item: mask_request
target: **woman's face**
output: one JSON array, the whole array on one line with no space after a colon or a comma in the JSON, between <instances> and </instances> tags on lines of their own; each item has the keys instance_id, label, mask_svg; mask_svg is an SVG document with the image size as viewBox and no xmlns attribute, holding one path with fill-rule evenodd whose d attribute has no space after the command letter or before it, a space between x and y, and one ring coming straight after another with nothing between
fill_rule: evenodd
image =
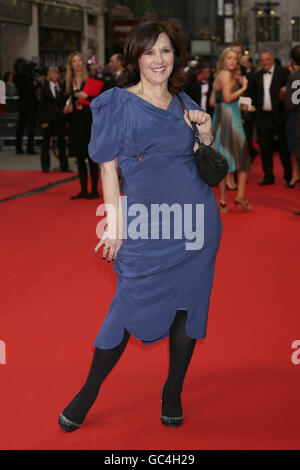
<instances>
[{"instance_id":1,"label":"woman's face","mask_svg":"<svg viewBox=\"0 0 300 470\"><path fill-rule=\"evenodd\" d=\"M158 37L157 41L153 47L142 54L138 61L141 79L145 79L153 85L160 85L165 82L167 82L172 72L174 64L174 51L170 40L166 33L161 33Z\"/></svg>"},{"instance_id":2,"label":"woman's face","mask_svg":"<svg viewBox=\"0 0 300 470\"><path fill-rule=\"evenodd\" d=\"M71 68L72 68L74 72L78 72L82 71L83 64L83 60L80 55L75 55L72 59L71 64Z\"/></svg>"},{"instance_id":3,"label":"woman's face","mask_svg":"<svg viewBox=\"0 0 300 470\"><path fill-rule=\"evenodd\" d=\"M227 70L231 71L235 70L238 64L238 60L237 53L233 51L231 51L227 53L224 60L224 68Z\"/></svg>"}]
</instances>

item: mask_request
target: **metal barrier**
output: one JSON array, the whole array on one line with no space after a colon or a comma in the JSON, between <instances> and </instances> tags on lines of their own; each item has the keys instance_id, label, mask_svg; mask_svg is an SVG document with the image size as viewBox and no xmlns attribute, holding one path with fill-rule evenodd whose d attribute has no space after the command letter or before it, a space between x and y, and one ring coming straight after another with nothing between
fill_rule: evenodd
<instances>
[{"instance_id":1,"label":"metal barrier","mask_svg":"<svg viewBox=\"0 0 300 470\"><path fill-rule=\"evenodd\" d=\"M4 112L0 117L0 139L3 146L11 147L15 145L16 135L16 128L18 116L18 96L11 96L6 98L6 105L3 106ZM42 136L40 122L39 113L38 113L35 132L35 142L42 140ZM27 138L27 132L26 127L23 138L25 142Z\"/></svg>"}]
</instances>

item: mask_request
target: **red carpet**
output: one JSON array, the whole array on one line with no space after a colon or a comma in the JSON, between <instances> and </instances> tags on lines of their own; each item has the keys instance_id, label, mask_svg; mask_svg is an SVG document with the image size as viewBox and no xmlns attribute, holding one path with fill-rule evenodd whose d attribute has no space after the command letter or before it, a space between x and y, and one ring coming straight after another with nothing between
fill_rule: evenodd
<instances>
[{"instance_id":1,"label":"red carpet","mask_svg":"<svg viewBox=\"0 0 300 470\"><path fill-rule=\"evenodd\" d=\"M6 344L6 364L0 364L0 449L300 449L299 428L300 413L299 400L300 366L292 363L292 343L300 338L299 293L300 237L300 217L293 214L293 210L300 207L300 190L284 188L280 166L276 160L276 186L258 187L257 182L262 175L258 158L249 179L247 195L253 207L251 214L237 211L222 215L224 231L218 258L206 339L198 342L186 380L183 393L184 425L177 429L164 428L160 422L160 391L168 369L168 341L164 340L152 346L144 346L132 337L122 358L103 385L97 401L80 430L66 435L57 426L58 414L80 387L87 374L92 354L92 343L105 316L114 292L115 278L113 267L92 252L97 241L95 232L97 221L96 208L100 201L70 201L68 197L78 191L78 181L58 186L43 193L4 203L0 207L2 224L0 249L2 278L0 338ZM11 188L12 195L18 189L14 183Z\"/></svg>"},{"instance_id":2,"label":"red carpet","mask_svg":"<svg viewBox=\"0 0 300 470\"><path fill-rule=\"evenodd\" d=\"M69 173L58 171L52 171L48 173L44 173L38 170L0 170L0 200L9 197L23 193L39 187L43 186L75 176L78 173Z\"/></svg>"}]
</instances>

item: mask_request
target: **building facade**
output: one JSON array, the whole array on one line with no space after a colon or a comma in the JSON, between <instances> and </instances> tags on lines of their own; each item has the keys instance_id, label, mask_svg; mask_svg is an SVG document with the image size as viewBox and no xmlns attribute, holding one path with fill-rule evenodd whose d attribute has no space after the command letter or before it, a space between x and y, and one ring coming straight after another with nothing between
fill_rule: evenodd
<instances>
[{"instance_id":1,"label":"building facade","mask_svg":"<svg viewBox=\"0 0 300 470\"><path fill-rule=\"evenodd\" d=\"M107 60L110 55L116 52L122 52L126 36L134 24L139 20L156 17L171 20L180 31L186 49L188 53L209 57L214 54L215 48L216 10L217 0L123 0L107 0L106 4L107 8L106 35L106 56Z\"/></svg>"},{"instance_id":2,"label":"building facade","mask_svg":"<svg viewBox=\"0 0 300 470\"><path fill-rule=\"evenodd\" d=\"M15 60L20 57L34 61L39 67L60 66L65 66L67 57L71 51L80 50L86 59L94 54L100 63L104 63L104 34L105 12L105 0L81 0L79 5L76 0L1 0L0 5L0 73L1 77L7 71L12 70Z\"/></svg>"},{"instance_id":3,"label":"building facade","mask_svg":"<svg viewBox=\"0 0 300 470\"><path fill-rule=\"evenodd\" d=\"M235 0L235 14L236 36L244 45L244 49L248 49L251 54L258 62L259 52L263 50L270 50L276 58L280 59L283 65L289 65L290 61L290 51L293 46L300 43L300 0L277 0L271 1Z\"/></svg>"}]
</instances>

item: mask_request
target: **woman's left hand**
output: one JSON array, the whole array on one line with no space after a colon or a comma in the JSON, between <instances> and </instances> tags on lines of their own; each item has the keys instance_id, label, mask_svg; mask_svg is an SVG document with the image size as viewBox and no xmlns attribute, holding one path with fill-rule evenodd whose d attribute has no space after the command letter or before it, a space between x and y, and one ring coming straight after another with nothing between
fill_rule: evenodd
<instances>
[{"instance_id":1,"label":"woman's left hand","mask_svg":"<svg viewBox=\"0 0 300 470\"><path fill-rule=\"evenodd\" d=\"M211 142L212 134L212 127L211 116L203 111L195 110L191 110L189 111L185 110L184 115L185 122L192 128L191 122L195 122L197 126L199 133L204 144L208 144Z\"/></svg>"},{"instance_id":2,"label":"woman's left hand","mask_svg":"<svg viewBox=\"0 0 300 470\"><path fill-rule=\"evenodd\" d=\"M74 95L76 98L83 99L87 99L88 96L87 93L86 93L82 91L78 92L75 92Z\"/></svg>"}]
</instances>

